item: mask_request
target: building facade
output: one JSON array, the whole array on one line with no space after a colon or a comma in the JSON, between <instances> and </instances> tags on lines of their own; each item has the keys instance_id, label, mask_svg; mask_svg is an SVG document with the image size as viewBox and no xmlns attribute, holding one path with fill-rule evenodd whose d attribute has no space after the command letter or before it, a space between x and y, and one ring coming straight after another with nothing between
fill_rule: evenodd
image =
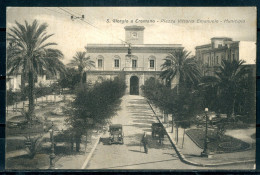
<instances>
[{"instance_id":1,"label":"building facade","mask_svg":"<svg viewBox=\"0 0 260 175\"><path fill-rule=\"evenodd\" d=\"M211 38L211 43L209 44L199 46L195 47L195 52L196 58L201 65L202 67L203 75L214 76L214 73L218 68L221 64L222 59L223 60L256 60L256 44L253 42L237 41L233 41L232 38L224 37L213 37L215 38ZM251 62L246 62L246 64L255 64L254 62L250 61Z\"/></svg>"},{"instance_id":2,"label":"building facade","mask_svg":"<svg viewBox=\"0 0 260 175\"><path fill-rule=\"evenodd\" d=\"M21 91L22 78L21 74L17 74L19 75L11 75L7 76L6 85L6 90L10 90L14 92L18 92ZM36 79L35 80L35 87L45 86L46 87L52 85L52 84L57 82L59 78L59 74L55 76L51 76L47 74L43 75L38 75ZM28 77L25 77L25 86L29 85L28 84Z\"/></svg>"},{"instance_id":3,"label":"building facade","mask_svg":"<svg viewBox=\"0 0 260 175\"><path fill-rule=\"evenodd\" d=\"M142 26L125 26L125 40L127 44L88 44L86 47L88 53L91 59L96 63L96 67L91 69L87 73L87 81L93 83L97 81L101 81L105 79L112 79L117 76L122 75L125 79L127 87L126 94L137 95L141 94L141 87L147 79L152 78L150 77L159 78L161 71L161 67L167 55L175 50L183 49L182 45L178 44L144 44L144 32L145 28Z\"/></svg>"}]
</instances>

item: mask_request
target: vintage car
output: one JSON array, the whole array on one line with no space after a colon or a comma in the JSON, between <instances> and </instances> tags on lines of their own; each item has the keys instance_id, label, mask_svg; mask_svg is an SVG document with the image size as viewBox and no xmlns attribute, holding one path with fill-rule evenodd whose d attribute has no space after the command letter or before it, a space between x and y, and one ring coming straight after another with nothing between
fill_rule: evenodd
<instances>
[{"instance_id":1,"label":"vintage car","mask_svg":"<svg viewBox=\"0 0 260 175\"><path fill-rule=\"evenodd\" d=\"M153 138L157 136L160 136L160 133L164 135L165 135L165 131L162 124L160 123L152 123L151 130L152 128L152 136Z\"/></svg>"},{"instance_id":2,"label":"vintage car","mask_svg":"<svg viewBox=\"0 0 260 175\"><path fill-rule=\"evenodd\" d=\"M121 124L113 124L109 126L109 134L110 132L109 140L109 144L116 143L124 144L124 139L123 128Z\"/></svg>"}]
</instances>

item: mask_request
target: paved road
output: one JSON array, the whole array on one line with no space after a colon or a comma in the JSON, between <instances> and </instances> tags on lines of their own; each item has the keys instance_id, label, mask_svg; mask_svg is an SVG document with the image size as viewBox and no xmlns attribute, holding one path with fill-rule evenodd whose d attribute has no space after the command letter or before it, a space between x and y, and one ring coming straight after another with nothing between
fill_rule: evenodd
<instances>
[{"instance_id":1,"label":"paved road","mask_svg":"<svg viewBox=\"0 0 260 175\"><path fill-rule=\"evenodd\" d=\"M103 136L104 141L99 144L96 149L91 160L88 164L87 169L194 169L199 167L190 166L181 162L178 158L177 154L171 146L169 141L165 138L164 145L159 145L158 140L153 140L151 137L151 123L156 121L150 108L143 97L137 96L124 96L121 105L121 109L118 113L118 115L113 118L112 123L116 124L117 123L123 124L125 138L124 145L107 145L106 138L108 138L108 135ZM149 153L147 154L144 153L143 147L140 147L140 140L144 131L147 132L149 139Z\"/></svg>"},{"instance_id":2,"label":"paved road","mask_svg":"<svg viewBox=\"0 0 260 175\"><path fill-rule=\"evenodd\" d=\"M108 133L102 137L103 141L97 147L93 155L86 168L87 169L137 169L141 170L146 169L169 169L174 170L181 169L185 170L190 169L246 169L251 168L251 164L244 163L246 164L231 165L218 167L200 167L188 165L180 161L175 151L170 144L169 140L165 137L164 145L162 146L158 144L158 140L153 140L151 137L151 123L156 121L152 111L144 98L140 96L133 96L127 95L122 98L121 108L117 116L113 117L112 123L117 124L122 124L124 129L125 138L124 145L108 145L107 143ZM142 136L143 132L147 132L149 139L149 153L145 155L143 147L140 147L140 140Z\"/></svg>"}]
</instances>

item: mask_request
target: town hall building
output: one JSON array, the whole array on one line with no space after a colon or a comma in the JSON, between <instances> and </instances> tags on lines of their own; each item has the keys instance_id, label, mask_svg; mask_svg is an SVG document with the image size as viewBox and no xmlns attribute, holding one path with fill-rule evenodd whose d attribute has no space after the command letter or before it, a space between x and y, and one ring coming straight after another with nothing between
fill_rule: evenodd
<instances>
[{"instance_id":1,"label":"town hall building","mask_svg":"<svg viewBox=\"0 0 260 175\"><path fill-rule=\"evenodd\" d=\"M87 44L86 49L90 57L96 64L95 68L91 68L87 74L87 81L93 83L97 81L101 81L107 79L113 79L120 75L124 76L127 85L126 94L135 95L142 94L141 87L147 79L153 77L157 79L161 72L161 66L164 62L164 60L168 55L168 54L177 50L182 50L183 48L181 44L144 44L144 32L145 28L142 26L137 26L125 26L125 38L126 44Z\"/></svg>"}]
</instances>

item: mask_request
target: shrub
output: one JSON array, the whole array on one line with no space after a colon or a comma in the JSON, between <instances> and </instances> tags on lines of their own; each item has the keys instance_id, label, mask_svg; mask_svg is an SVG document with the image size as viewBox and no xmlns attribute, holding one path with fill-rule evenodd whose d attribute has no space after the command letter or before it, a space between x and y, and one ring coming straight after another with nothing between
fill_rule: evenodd
<instances>
[{"instance_id":1,"label":"shrub","mask_svg":"<svg viewBox=\"0 0 260 175\"><path fill-rule=\"evenodd\" d=\"M20 101L21 99L21 92L14 92L11 90L7 90L6 93L6 104L8 105L12 105L16 102Z\"/></svg>"},{"instance_id":2,"label":"shrub","mask_svg":"<svg viewBox=\"0 0 260 175\"><path fill-rule=\"evenodd\" d=\"M25 138L25 142L28 142L32 144L29 146L27 146L29 154L29 156L32 160L33 159L37 152L40 147L40 146L42 135L41 136L33 137L25 136L26 140Z\"/></svg>"}]
</instances>

